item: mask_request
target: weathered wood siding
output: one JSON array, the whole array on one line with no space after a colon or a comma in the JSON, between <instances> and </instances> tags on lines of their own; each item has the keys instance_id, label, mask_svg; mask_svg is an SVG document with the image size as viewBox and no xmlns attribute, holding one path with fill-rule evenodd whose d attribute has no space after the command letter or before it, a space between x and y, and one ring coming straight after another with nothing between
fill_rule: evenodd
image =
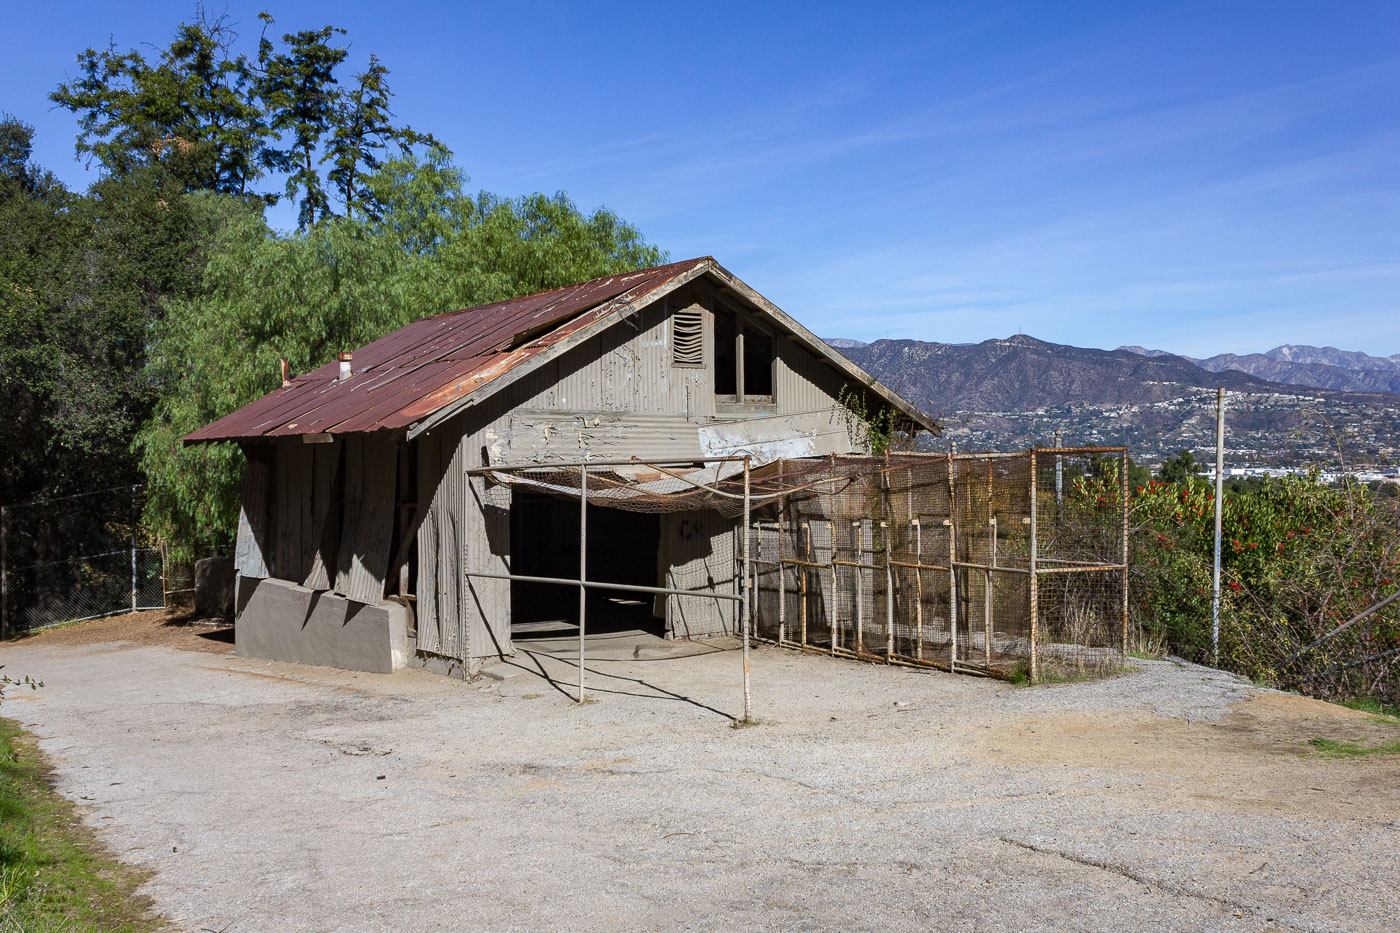
<instances>
[{"instance_id":1,"label":"weathered wood siding","mask_svg":"<svg viewBox=\"0 0 1400 933\"><path fill-rule=\"evenodd\" d=\"M424 512L418 531L418 650L476 665L486 658L510 653L510 583L466 576L467 571L509 573L509 492L465 473L479 466L636 457L647 459L690 458L705 454L704 443L735 453L754 443L800 444L805 455L860 451L841 416L839 398L844 377L789 337L775 339L774 405L761 409L717 411L713 386L713 317L704 314L704 367L672 366L670 310L698 305L710 313L716 300L710 282L701 280L683 288L527 374L485 401L418 438L419 503ZM662 516L662 560L658 565L658 583L679 588L715 587L730 594L735 590L735 521L712 513L679 513ZM666 601L667 630L679 638L736 631L737 608L734 602L670 596Z\"/></svg>"},{"instance_id":2,"label":"weathered wood siding","mask_svg":"<svg viewBox=\"0 0 1400 933\"><path fill-rule=\"evenodd\" d=\"M383 600L392 526L396 438L387 434L353 435L330 444L305 444L300 437L281 438L272 443L251 445L247 449L249 466L244 488L236 553L237 571L248 577L272 577L319 590L330 590L357 601L375 605Z\"/></svg>"},{"instance_id":3,"label":"weathered wood siding","mask_svg":"<svg viewBox=\"0 0 1400 933\"><path fill-rule=\"evenodd\" d=\"M663 564L666 568L664 583L665 587L730 594L736 594L735 535L739 522L712 511L683 511L661 515L661 551ZM734 601L685 596L669 595L666 599L666 630L669 637L688 638L737 632L737 605Z\"/></svg>"},{"instance_id":4,"label":"weathered wood siding","mask_svg":"<svg viewBox=\"0 0 1400 933\"><path fill-rule=\"evenodd\" d=\"M269 445L260 444L244 446L247 465L243 486L235 551L235 566L238 573L246 577L262 579L270 576L268 564L268 549L271 545L269 495L272 471L271 455Z\"/></svg>"},{"instance_id":5,"label":"weathered wood siding","mask_svg":"<svg viewBox=\"0 0 1400 933\"><path fill-rule=\"evenodd\" d=\"M315 544L310 568L303 585L313 590L327 590L332 588L336 573L342 511L340 473L344 444L338 441L333 443L313 445L311 505L312 538Z\"/></svg>"},{"instance_id":6,"label":"weathered wood siding","mask_svg":"<svg viewBox=\"0 0 1400 933\"><path fill-rule=\"evenodd\" d=\"M396 460L396 437L385 432L365 435L348 435L345 440L342 491L342 518L335 572L335 592L359 602L375 604L383 601L392 531ZM316 538L313 548L320 543Z\"/></svg>"},{"instance_id":7,"label":"weathered wood siding","mask_svg":"<svg viewBox=\"0 0 1400 933\"><path fill-rule=\"evenodd\" d=\"M419 507L422 517L417 530L418 564L416 620L419 651L456 659L468 657L459 628L464 582L461 556L464 545L462 530L467 515L465 449L460 443L462 418L458 418L417 439Z\"/></svg>"}]
</instances>

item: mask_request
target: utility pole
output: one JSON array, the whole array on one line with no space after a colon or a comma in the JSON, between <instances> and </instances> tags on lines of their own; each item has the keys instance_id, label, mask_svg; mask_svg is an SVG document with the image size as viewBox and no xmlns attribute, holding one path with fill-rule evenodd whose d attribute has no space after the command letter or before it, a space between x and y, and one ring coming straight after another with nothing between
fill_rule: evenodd
<instances>
[{"instance_id":1,"label":"utility pole","mask_svg":"<svg viewBox=\"0 0 1400 933\"><path fill-rule=\"evenodd\" d=\"M1057 507L1062 505L1063 497L1063 467L1062 456L1057 454L1055 461L1055 494ZM1054 445L1057 449L1062 447L1062 430L1057 428L1054 432Z\"/></svg>"},{"instance_id":2,"label":"utility pole","mask_svg":"<svg viewBox=\"0 0 1400 933\"><path fill-rule=\"evenodd\" d=\"M1220 610L1221 590L1221 555L1223 492L1224 441L1225 425L1225 391L1222 387L1217 389L1217 407L1214 508L1214 549L1212 615L1212 665L1219 667Z\"/></svg>"}]
</instances>

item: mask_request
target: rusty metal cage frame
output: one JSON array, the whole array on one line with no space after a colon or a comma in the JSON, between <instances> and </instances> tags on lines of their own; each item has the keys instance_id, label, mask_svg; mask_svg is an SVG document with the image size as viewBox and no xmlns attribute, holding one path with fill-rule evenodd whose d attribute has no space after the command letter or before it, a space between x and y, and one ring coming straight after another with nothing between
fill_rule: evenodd
<instances>
[{"instance_id":1,"label":"rusty metal cage frame","mask_svg":"<svg viewBox=\"0 0 1400 933\"><path fill-rule=\"evenodd\" d=\"M1121 670L1127 659L1127 449L1119 447L1055 447L1008 453L888 454L878 457L834 457L826 459L829 474L846 473L853 481L850 487L795 495L753 523L755 551L751 556L755 638L784 647L876 662L1031 681ZM1083 482L1085 463L1114 464L1098 478L1092 499ZM755 493L771 488L771 464L755 480ZM1066 491L1066 461L1082 471ZM998 499L998 480L1013 486Z\"/></svg>"},{"instance_id":2,"label":"rusty metal cage frame","mask_svg":"<svg viewBox=\"0 0 1400 933\"><path fill-rule=\"evenodd\" d=\"M707 508L737 519L733 594L633 586L635 592L739 601L741 635L781 646L864 660L1035 682L1116 671L1126 663L1128 603L1127 451L1121 447L1042 447L1016 452L934 454L905 452L779 460L754 468L747 457L500 465L472 470L496 483L516 484L602 506L646 513ZM545 578L473 571L470 576L584 588L622 588L585 579Z\"/></svg>"}]
</instances>

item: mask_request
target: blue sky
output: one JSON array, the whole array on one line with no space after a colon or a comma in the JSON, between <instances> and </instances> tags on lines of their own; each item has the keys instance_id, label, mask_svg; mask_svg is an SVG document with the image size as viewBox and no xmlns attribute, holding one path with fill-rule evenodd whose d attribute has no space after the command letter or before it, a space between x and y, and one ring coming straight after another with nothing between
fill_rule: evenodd
<instances>
[{"instance_id":1,"label":"blue sky","mask_svg":"<svg viewBox=\"0 0 1400 933\"><path fill-rule=\"evenodd\" d=\"M1261 351L1281 343L1327 344L1385 355L1400 352L1400 3L1192 3L648 4L635 7L583 4L280 3L228 4L251 52L262 7L289 30L335 23L348 28L357 66L373 51L389 66L400 118L445 140L477 186L502 194L564 190L586 210L607 205L680 259L708 253L824 336L974 341L1017 333L1084 346L1150 345L1193 355ZM53 1L10 10L0 46L0 107L37 125L37 158L75 185L86 177L72 155L73 118L44 99L88 45L165 43L193 4Z\"/></svg>"}]
</instances>

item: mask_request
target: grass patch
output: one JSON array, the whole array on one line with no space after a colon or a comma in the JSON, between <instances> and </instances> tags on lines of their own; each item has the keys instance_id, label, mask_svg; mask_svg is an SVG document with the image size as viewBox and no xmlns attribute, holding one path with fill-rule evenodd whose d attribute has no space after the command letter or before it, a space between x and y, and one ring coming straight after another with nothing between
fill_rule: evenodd
<instances>
[{"instance_id":1,"label":"grass patch","mask_svg":"<svg viewBox=\"0 0 1400 933\"><path fill-rule=\"evenodd\" d=\"M31 737L10 720L0 719L0 930L124 933L145 933L166 928L146 909L146 900L134 894L146 875L112 858L80 820L74 805L52 789L49 782L49 767Z\"/></svg>"},{"instance_id":2,"label":"grass patch","mask_svg":"<svg viewBox=\"0 0 1400 933\"><path fill-rule=\"evenodd\" d=\"M1362 745L1359 741L1316 738L1308 741L1315 751L1307 755L1308 757L1329 758L1356 758L1374 755L1400 755L1400 739L1375 745Z\"/></svg>"},{"instance_id":3,"label":"grass patch","mask_svg":"<svg viewBox=\"0 0 1400 933\"><path fill-rule=\"evenodd\" d=\"M1110 665L1093 668L1065 668L1042 664L1033 684L1030 678L1029 662L1022 661L1008 673L1007 681L1016 686L1034 686L1081 683L1107 679L1131 672L1138 669L1130 665Z\"/></svg>"},{"instance_id":4,"label":"grass patch","mask_svg":"<svg viewBox=\"0 0 1400 933\"><path fill-rule=\"evenodd\" d=\"M1360 698L1336 701L1341 705L1359 711L1370 713L1384 721L1400 725L1400 706L1391 705L1370 697Z\"/></svg>"}]
</instances>

